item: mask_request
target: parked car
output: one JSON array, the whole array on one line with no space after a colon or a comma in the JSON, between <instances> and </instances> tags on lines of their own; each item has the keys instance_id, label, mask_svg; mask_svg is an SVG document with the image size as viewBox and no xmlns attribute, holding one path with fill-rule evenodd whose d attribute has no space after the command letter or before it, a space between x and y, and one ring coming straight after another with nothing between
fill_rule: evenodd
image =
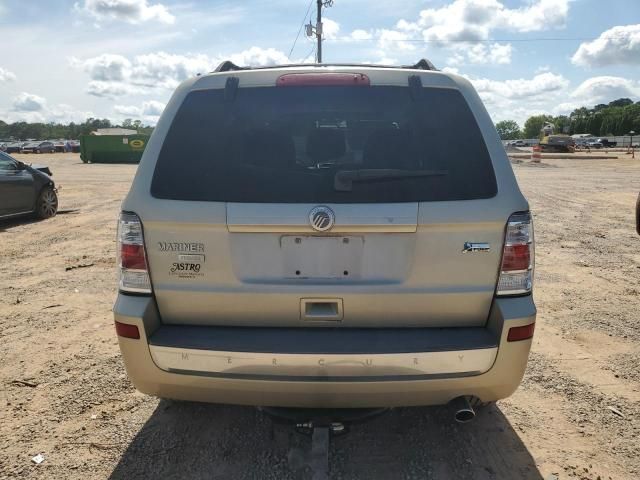
<instances>
[{"instance_id":1,"label":"parked car","mask_svg":"<svg viewBox=\"0 0 640 480\"><path fill-rule=\"evenodd\" d=\"M65 151L65 141L63 140L52 141L54 148L54 152L59 153L64 153Z\"/></svg>"},{"instance_id":2,"label":"parked car","mask_svg":"<svg viewBox=\"0 0 640 480\"><path fill-rule=\"evenodd\" d=\"M55 148L53 142L49 141L36 141L27 143L20 148L20 153L55 153Z\"/></svg>"},{"instance_id":3,"label":"parked car","mask_svg":"<svg viewBox=\"0 0 640 480\"><path fill-rule=\"evenodd\" d=\"M12 142L7 144L5 149L4 151L9 154L14 153L20 153L20 151L22 147L26 142Z\"/></svg>"},{"instance_id":4,"label":"parked car","mask_svg":"<svg viewBox=\"0 0 640 480\"><path fill-rule=\"evenodd\" d=\"M67 147L71 152L76 153L80 153L80 142L77 140L69 140L71 141L67 141Z\"/></svg>"},{"instance_id":5,"label":"parked car","mask_svg":"<svg viewBox=\"0 0 640 480\"><path fill-rule=\"evenodd\" d=\"M27 214L34 214L43 219L52 217L56 215L58 206L57 190L54 182L51 177L44 172L50 172L47 166L30 166L16 160L5 152L0 152L0 218L4 218Z\"/></svg>"},{"instance_id":6,"label":"parked car","mask_svg":"<svg viewBox=\"0 0 640 480\"><path fill-rule=\"evenodd\" d=\"M602 146L600 147L611 148L616 147L617 143L618 142L612 141L607 140L609 139L603 138L599 138L595 141L597 142Z\"/></svg>"},{"instance_id":7,"label":"parked car","mask_svg":"<svg viewBox=\"0 0 640 480\"><path fill-rule=\"evenodd\" d=\"M514 142L514 146L519 147L525 147L526 145L526 143L522 140L517 140Z\"/></svg>"},{"instance_id":8,"label":"parked car","mask_svg":"<svg viewBox=\"0 0 640 480\"><path fill-rule=\"evenodd\" d=\"M413 68L333 65L247 69L225 62L214 73L186 80L177 89L161 117L137 171L118 222L118 294L114 309L116 330L128 375L139 391L166 398L262 406L338 408L454 404L458 421L471 420L474 407L509 396L518 386L525 370L537 315L533 297L533 220L489 115L471 84L461 76L432 70L424 60Z\"/></svg>"},{"instance_id":9,"label":"parked car","mask_svg":"<svg viewBox=\"0 0 640 480\"><path fill-rule=\"evenodd\" d=\"M593 140L589 140L584 144L586 147L598 149L603 148L603 143L599 140L601 139L591 139Z\"/></svg>"}]
</instances>

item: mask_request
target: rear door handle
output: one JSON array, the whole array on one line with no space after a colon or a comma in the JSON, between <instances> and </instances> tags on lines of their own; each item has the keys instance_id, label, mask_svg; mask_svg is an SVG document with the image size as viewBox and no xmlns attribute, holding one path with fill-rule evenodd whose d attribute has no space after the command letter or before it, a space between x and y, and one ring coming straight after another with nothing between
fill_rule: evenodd
<instances>
[{"instance_id":1,"label":"rear door handle","mask_svg":"<svg viewBox=\"0 0 640 480\"><path fill-rule=\"evenodd\" d=\"M300 314L302 320L319 321L341 321L343 318L343 308L342 299L325 299L303 298L300 304Z\"/></svg>"}]
</instances>

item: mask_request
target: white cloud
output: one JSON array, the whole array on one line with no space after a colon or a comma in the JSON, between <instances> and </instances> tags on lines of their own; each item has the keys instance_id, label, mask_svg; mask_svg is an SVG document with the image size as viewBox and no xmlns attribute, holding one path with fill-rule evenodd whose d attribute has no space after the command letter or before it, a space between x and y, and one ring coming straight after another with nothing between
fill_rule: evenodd
<instances>
[{"instance_id":1,"label":"white cloud","mask_svg":"<svg viewBox=\"0 0 640 480\"><path fill-rule=\"evenodd\" d=\"M91 95L98 97L116 98L116 97L146 93L145 89L121 82L105 81L90 81L87 86L86 92Z\"/></svg>"},{"instance_id":2,"label":"white cloud","mask_svg":"<svg viewBox=\"0 0 640 480\"><path fill-rule=\"evenodd\" d=\"M7 82L12 81L16 79L16 75L12 72L7 70L0 67L0 82Z\"/></svg>"},{"instance_id":3,"label":"white cloud","mask_svg":"<svg viewBox=\"0 0 640 480\"><path fill-rule=\"evenodd\" d=\"M71 106L66 104L59 104L52 107L48 108L45 114L47 121L54 121L52 122L67 124L71 122L75 122L78 123L83 122L87 119L95 116L94 112L88 111L78 110Z\"/></svg>"},{"instance_id":4,"label":"white cloud","mask_svg":"<svg viewBox=\"0 0 640 480\"><path fill-rule=\"evenodd\" d=\"M43 113L35 111L23 112L10 111L8 112L2 112L3 121L5 121L8 123L20 122L35 123L46 123L47 119Z\"/></svg>"},{"instance_id":5,"label":"white cloud","mask_svg":"<svg viewBox=\"0 0 640 480\"><path fill-rule=\"evenodd\" d=\"M322 32L323 34L323 38L328 40L332 40L337 38L339 33L340 27L339 23L335 21L325 17L322 22L323 26Z\"/></svg>"},{"instance_id":6,"label":"white cloud","mask_svg":"<svg viewBox=\"0 0 640 480\"><path fill-rule=\"evenodd\" d=\"M495 64L502 65L511 63L511 58L513 50L511 44L506 44L494 43L489 45L482 43L467 46L457 45L453 47L454 51L448 61L448 65L460 65L464 63L479 64Z\"/></svg>"},{"instance_id":7,"label":"white cloud","mask_svg":"<svg viewBox=\"0 0 640 480\"><path fill-rule=\"evenodd\" d=\"M229 57L231 61L241 66L270 66L280 64L285 64L290 63L286 54L273 48L262 49L264 48L254 46L237 54L230 55ZM214 67L225 58L221 57L212 64Z\"/></svg>"},{"instance_id":8,"label":"white cloud","mask_svg":"<svg viewBox=\"0 0 640 480\"><path fill-rule=\"evenodd\" d=\"M131 59L118 55L106 54L84 60L72 59L71 65L82 69L89 74L90 80L86 93L100 97L116 97L150 92L159 89L172 90L181 82L200 73L209 73L222 61L228 59L241 66L266 66L289 63L287 56L282 52L273 48L264 49L255 46L241 52L227 56L212 57L202 54L192 54L180 55L158 52L135 56Z\"/></svg>"},{"instance_id":9,"label":"white cloud","mask_svg":"<svg viewBox=\"0 0 640 480\"><path fill-rule=\"evenodd\" d=\"M153 100L143 102L140 107L133 105L116 105L113 110L124 119L129 118L143 120L143 123L152 125L156 124L161 114L165 107L165 103Z\"/></svg>"},{"instance_id":10,"label":"white cloud","mask_svg":"<svg viewBox=\"0 0 640 480\"><path fill-rule=\"evenodd\" d=\"M440 70L444 73L449 73L453 74L460 75L459 69L455 67L445 67Z\"/></svg>"},{"instance_id":11,"label":"white cloud","mask_svg":"<svg viewBox=\"0 0 640 480\"><path fill-rule=\"evenodd\" d=\"M13 111L20 112L36 112L43 111L46 106L46 101L43 97L25 92L22 92L13 99L12 103L12 107Z\"/></svg>"},{"instance_id":12,"label":"white cloud","mask_svg":"<svg viewBox=\"0 0 640 480\"><path fill-rule=\"evenodd\" d=\"M357 30L352 31L349 37L353 40L359 41L364 40L369 40L372 38L372 34L369 32L365 30L359 29L355 29Z\"/></svg>"},{"instance_id":13,"label":"white cloud","mask_svg":"<svg viewBox=\"0 0 640 480\"><path fill-rule=\"evenodd\" d=\"M197 74L211 71L215 66L210 58L205 55L200 54L192 55L175 55L162 52L136 56L133 60L133 66L131 76L128 80L132 83L149 87L157 87L170 89L174 88L181 82L188 78Z\"/></svg>"},{"instance_id":14,"label":"white cloud","mask_svg":"<svg viewBox=\"0 0 640 480\"><path fill-rule=\"evenodd\" d=\"M393 51L396 50L412 51L416 49L416 45L407 40L412 40L413 35L410 33L394 30L384 29L379 29L374 33L378 40L378 45L380 49Z\"/></svg>"},{"instance_id":15,"label":"white cloud","mask_svg":"<svg viewBox=\"0 0 640 480\"><path fill-rule=\"evenodd\" d=\"M521 126L529 116L542 113L551 113L552 109L562 101L569 97L569 81L561 75L550 72L538 73L530 78L509 79L500 81L486 78L477 78L466 75L462 75L472 83L489 111L494 121L509 119L516 120ZM442 70L447 73L459 74L458 69L454 67L446 67Z\"/></svg>"},{"instance_id":16,"label":"white cloud","mask_svg":"<svg viewBox=\"0 0 640 480\"><path fill-rule=\"evenodd\" d=\"M399 63L397 59L390 57L382 56L376 61L372 62L373 64L378 65L396 65Z\"/></svg>"},{"instance_id":17,"label":"white cloud","mask_svg":"<svg viewBox=\"0 0 640 480\"><path fill-rule=\"evenodd\" d=\"M155 100L151 100L143 103L142 110L142 115L153 116L160 116L165 108L166 104Z\"/></svg>"},{"instance_id":18,"label":"white cloud","mask_svg":"<svg viewBox=\"0 0 640 480\"><path fill-rule=\"evenodd\" d=\"M640 97L640 82L620 77L610 76L597 76L585 80L572 91L567 94L564 101L555 105L551 111L555 114L568 114L576 108L585 107L592 107L598 104L602 103L606 104L614 100L621 98L630 98L636 100Z\"/></svg>"},{"instance_id":19,"label":"white cloud","mask_svg":"<svg viewBox=\"0 0 640 480\"><path fill-rule=\"evenodd\" d=\"M571 94L571 97L577 99L587 102L587 105L594 105L598 103L605 103L620 98L638 98L640 95L640 83L625 78L612 76L600 76L590 78L581 83Z\"/></svg>"},{"instance_id":20,"label":"white cloud","mask_svg":"<svg viewBox=\"0 0 640 480\"><path fill-rule=\"evenodd\" d=\"M141 116L142 112L141 108L136 106L114 105L114 111L119 114L126 117L137 117Z\"/></svg>"},{"instance_id":21,"label":"white cloud","mask_svg":"<svg viewBox=\"0 0 640 480\"><path fill-rule=\"evenodd\" d=\"M92 58L80 63L84 70L88 73L92 80L105 82L114 81L122 81L131 75L131 62L126 58L120 55L104 54L97 57ZM73 64L80 62L76 59L72 59Z\"/></svg>"},{"instance_id":22,"label":"white cloud","mask_svg":"<svg viewBox=\"0 0 640 480\"><path fill-rule=\"evenodd\" d=\"M487 40L493 30L500 29L518 32L538 31L564 26L568 14L569 0L536 0L521 8L508 8L500 0L456 0L450 4L442 7L425 9L420 12L419 17L416 21L401 20L396 24L396 29L408 32L421 32L423 39L430 42L443 43L454 41L470 41Z\"/></svg>"},{"instance_id":23,"label":"white cloud","mask_svg":"<svg viewBox=\"0 0 640 480\"><path fill-rule=\"evenodd\" d=\"M536 31L564 27L568 14L570 0L529 0L525 6L518 8L508 8L501 0L455 0L451 3L440 7L423 9L416 20L400 19L392 29L355 30L349 35L338 38L343 41L367 41L373 38L377 40L377 46L387 54L399 50L407 52L415 51L424 42L450 50L451 59L446 63L453 65L465 63L502 65L511 63L513 48L511 44L491 43L478 43L490 40L493 31L525 32Z\"/></svg>"},{"instance_id":24,"label":"white cloud","mask_svg":"<svg viewBox=\"0 0 640 480\"><path fill-rule=\"evenodd\" d=\"M485 78L469 79L478 91L480 95L487 94L491 100L497 97L512 100L529 98L560 91L568 87L569 81L560 75L549 72L538 74L530 79L513 79L502 81L491 80Z\"/></svg>"},{"instance_id":25,"label":"white cloud","mask_svg":"<svg viewBox=\"0 0 640 480\"><path fill-rule=\"evenodd\" d=\"M58 123L81 122L95 115L89 111L78 111L71 106L66 104L61 104L49 106L46 99L38 95L22 92L13 98L11 111L0 112L3 119L9 122L23 121L28 122L54 122Z\"/></svg>"},{"instance_id":26,"label":"white cloud","mask_svg":"<svg viewBox=\"0 0 640 480\"><path fill-rule=\"evenodd\" d=\"M544 71L529 78L510 79L501 81L485 78L476 78L463 74L473 85L484 102L494 121L513 119L522 125L529 116L540 114L568 114L576 108L584 106L590 107L600 103L608 103L619 98L630 98L635 100L640 97L640 81L611 76L600 76L587 79L574 88L566 78L559 74L548 71ZM446 73L459 74L458 68L445 66L442 71Z\"/></svg>"},{"instance_id":27,"label":"white cloud","mask_svg":"<svg viewBox=\"0 0 640 480\"><path fill-rule=\"evenodd\" d=\"M532 2L527 6L515 9L499 8L497 23L498 28L504 28L519 32L525 32L546 30L552 28L560 28L564 27L569 11L569 4L570 0L539 0L536 2Z\"/></svg>"},{"instance_id":28,"label":"white cloud","mask_svg":"<svg viewBox=\"0 0 640 480\"><path fill-rule=\"evenodd\" d=\"M623 64L638 65L640 62L640 23L635 25L617 26L605 31L595 40L581 44L578 49L572 57L572 63L585 67L600 67L618 64Z\"/></svg>"},{"instance_id":29,"label":"white cloud","mask_svg":"<svg viewBox=\"0 0 640 480\"><path fill-rule=\"evenodd\" d=\"M146 0L84 0L83 4L75 3L75 9L89 15L99 21L104 20L116 20L125 21L132 24L136 24L149 21L155 21L166 24L173 24L176 18L171 14L166 6L162 4L151 4Z\"/></svg>"}]
</instances>

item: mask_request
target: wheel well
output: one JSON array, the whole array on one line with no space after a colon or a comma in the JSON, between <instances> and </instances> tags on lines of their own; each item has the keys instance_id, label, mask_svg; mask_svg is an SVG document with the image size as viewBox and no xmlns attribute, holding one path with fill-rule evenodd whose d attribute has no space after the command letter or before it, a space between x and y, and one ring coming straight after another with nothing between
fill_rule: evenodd
<instances>
[{"instance_id":1,"label":"wheel well","mask_svg":"<svg viewBox=\"0 0 640 480\"><path fill-rule=\"evenodd\" d=\"M43 191L49 188L52 189L54 188L54 183L50 181L41 186L37 192L34 203L34 207L33 212L37 211L38 205L38 201Z\"/></svg>"}]
</instances>

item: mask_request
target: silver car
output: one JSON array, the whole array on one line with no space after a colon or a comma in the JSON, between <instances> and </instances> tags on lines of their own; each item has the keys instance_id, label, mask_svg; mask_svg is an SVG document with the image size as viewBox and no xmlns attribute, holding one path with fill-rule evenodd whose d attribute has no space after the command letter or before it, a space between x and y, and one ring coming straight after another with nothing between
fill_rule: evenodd
<instances>
[{"instance_id":1,"label":"silver car","mask_svg":"<svg viewBox=\"0 0 640 480\"><path fill-rule=\"evenodd\" d=\"M519 385L527 363L537 313L532 297L534 255L532 218L493 123L471 83L459 76L434 70L427 61L410 68L351 65L303 65L250 69L225 62L213 73L189 79L177 88L151 137L120 215L118 233L119 292L114 310L117 333L128 375L139 391L160 397L244 405L298 407L377 407L445 404L453 400L479 405L509 396Z\"/></svg>"}]
</instances>

